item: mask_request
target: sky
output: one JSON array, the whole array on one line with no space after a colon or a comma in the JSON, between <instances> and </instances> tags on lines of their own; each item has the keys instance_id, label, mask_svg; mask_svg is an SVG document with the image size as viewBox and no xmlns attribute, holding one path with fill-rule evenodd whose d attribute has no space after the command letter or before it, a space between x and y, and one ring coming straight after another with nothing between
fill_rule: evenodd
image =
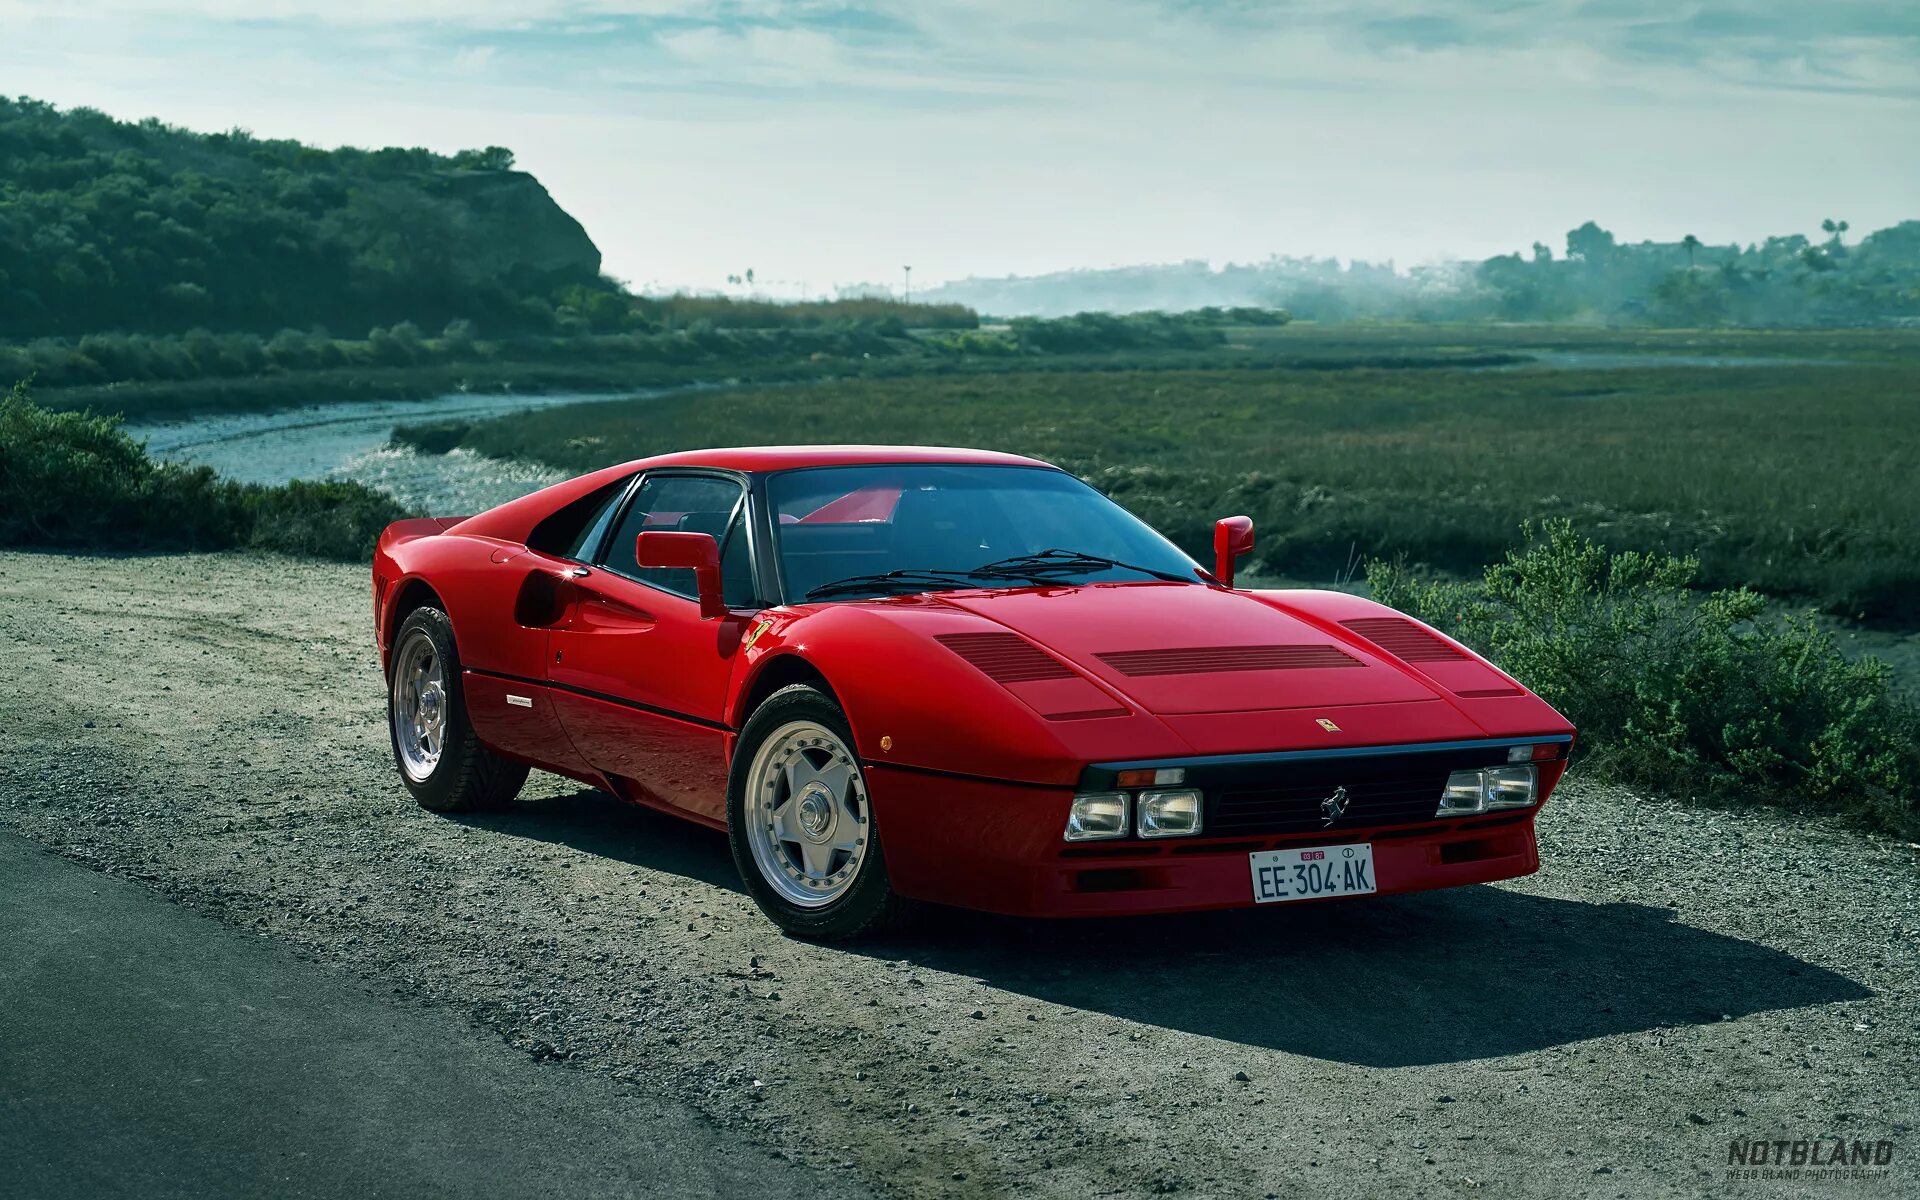
<instances>
[{"instance_id":1,"label":"sky","mask_svg":"<svg viewBox=\"0 0 1920 1200\"><path fill-rule=\"evenodd\" d=\"M1920 214L1920 7L1914 0L1481 0L1223 0L312 0L0 0L0 90L117 115L334 145L508 146L596 239L608 273L640 289L713 288L751 267L767 294L819 294L859 282L926 285L954 278L1196 259L1249 262L1276 254L1423 262L1563 244L1565 231L1591 217L1623 239L1750 241L1848 219L1856 235Z\"/></svg>"}]
</instances>

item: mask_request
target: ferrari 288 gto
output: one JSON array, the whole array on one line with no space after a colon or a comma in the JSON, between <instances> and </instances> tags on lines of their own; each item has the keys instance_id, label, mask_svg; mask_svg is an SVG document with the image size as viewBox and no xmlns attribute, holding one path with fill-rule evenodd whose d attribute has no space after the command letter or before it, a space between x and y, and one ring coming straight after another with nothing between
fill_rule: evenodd
<instances>
[{"instance_id":1,"label":"ferrari 288 gto","mask_svg":"<svg viewBox=\"0 0 1920 1200\"><path fill-rule=\"evenodd\" d=\"M1039 917L1158 913L1405 892L1512 878L1538 869L1534 817L1563 772L1575 730L1552 708L1465 646L1397 612L1349 593L1236 588L1234 563L1254 545L1247 517L1219 520L1210 571L1082 480L1038 460L965 449L787 446L680 453L609 467L467 518L405 519L384 531L372 562L375 629L387 680L392 747L403 785L428 809L449 813L503 806L537 767L725 832L746 890L773 921L795 936L838 939L893 924L921 902Z\"/></svg>"}]
</instances>

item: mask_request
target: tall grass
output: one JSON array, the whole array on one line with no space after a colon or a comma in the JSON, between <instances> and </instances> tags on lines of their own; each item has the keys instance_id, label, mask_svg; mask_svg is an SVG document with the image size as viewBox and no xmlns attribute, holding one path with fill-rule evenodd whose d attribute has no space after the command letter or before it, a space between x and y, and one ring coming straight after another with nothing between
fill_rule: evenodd
<instances>
[{"instance_id":1,"label":"tall grass","mask_svg":"<svg viewBox=\"0 0 1920 1200\"><path fill-rule=\"evenodd\" d=\"M1606 547L1697 556L1702 582L1806 599L1844 616L1920 618L1920 491L1904 482L1920 477L1920 364L1476 372L1445 370L1062 372L833 381L805 388L745 389L641 403L555 408L474 425L459 441L478 452L582 469L677 449L737 444L843 442L970 445L1037 455L1090 479L1194 552L1207 555L1213 517L1246 511L1259 525L1258 567L1269 573L1324 578L1374 556L1474 573L1512 547L1523 520L1561 516Z\"/></svg>"}]
</instances>

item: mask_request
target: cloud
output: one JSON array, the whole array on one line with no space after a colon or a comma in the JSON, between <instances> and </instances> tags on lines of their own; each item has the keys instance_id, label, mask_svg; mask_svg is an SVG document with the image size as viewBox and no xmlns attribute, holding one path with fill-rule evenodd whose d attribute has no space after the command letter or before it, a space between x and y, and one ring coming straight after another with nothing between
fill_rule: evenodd
<instances>
[{"instance_id":1,"label":"cloud","mask_svg":"<svg viewBox=\"0 0 1920 1200\"><path fill-rule=\"evenodd\" d=\"M658 83L707 90L730 82L754 89L886 88L975 94L1016 83L1028 89L1064 91L1081 84L1222 83L1273 89L1405 84L1566 82L1565 66L1629 87L1687 91L1708 82L1735 88L1828 89L1920 94L1920 7L1905 0L1536 0L1039 0L518 0L0 0L0 18L225 29L236 37L287 26L326 30L340 38L399 33L421 45L494 36L533 37L550 59L620 60L664 68Z\"/></svg>"},{"instance_id":2,"label":"cloud","mask_svg":"<svg viewBox=\"0 0 1920 1200\"><path fill-rule=\"evenodd\" d=\"M1274 251L1418 259L1503 252L1597 217L1625 237L1749 239L1843 213L1860 229L1910 216L1920 165L1896 149L1920 122L1920 4L1836 0L1130 0L26 0L0 0L9 90L207 129L236 125L327 144L507 145L598 238L612 271L641 282L712 284L750 263L764 276L813 282L888 277L911 260L920 279L1178 258L1256 259Z\"/></svg>"}]
</instances>

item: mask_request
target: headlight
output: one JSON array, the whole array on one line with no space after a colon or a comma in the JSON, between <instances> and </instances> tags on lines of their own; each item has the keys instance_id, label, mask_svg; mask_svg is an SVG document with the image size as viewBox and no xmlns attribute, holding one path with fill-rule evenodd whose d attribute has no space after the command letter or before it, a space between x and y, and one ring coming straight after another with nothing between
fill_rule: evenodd
<instances>
[{"instance_id":1,"label":"headlight","mask_svg":"<svg viewBox=\"0 0 1920 1200\"><path fill-rule=\"evenodd\" d=\"M1486 811L1484 772L1475 770L1454 772L1448 778L1435 817L1472 814Z\"/></svg>"},{"instance_id":2,"label":"headlight","mask_svg":"<svg viewBox=\"0 0 1920 1200\"><path fill-rule=\"evenodd\" d=\"M1200 792L1192 789L1142 791L1137 802L1137 833L1142 838L1159 838L1197 835L1201 831L1202 815L1202 798Z\"/></svg>"},{"instance_id":3,"label":"headlight","mask_svg":"<svg viewBox=\"0 0 1920 1200\"><path fill-rule=\"evenodd\" d=\"M1111 839L1125 836L1129 829L1129 795L1123 792L1082 794L1074 796L1063 836L1065 841L1081 841Z\"/></svg>"},{"instance_id":4,"label":"headlight","mask_svg":"<svg viewBox=\"0 0 1920 1200\"><path fill-rule=\"evenodd\" d=\"M1490 810L1518 808L1532 805L1536 798L1536 768L1531 764L1523 766L1511 766L1487 769L1486 774L1486 808Z\"/></svg>"},{"instance_id":5,"label":"headlight","mask_svg":"<svg viewBox=\"0 0 1920 1200\"><path fill-rule=\"evenodd\" d=\"M1527 807L1536 802L1536 767L1530 764L1451 773L1448 778L1435 815L1441 817L1476 814L1489 811Z\"/></svg>"}]
</instances>

